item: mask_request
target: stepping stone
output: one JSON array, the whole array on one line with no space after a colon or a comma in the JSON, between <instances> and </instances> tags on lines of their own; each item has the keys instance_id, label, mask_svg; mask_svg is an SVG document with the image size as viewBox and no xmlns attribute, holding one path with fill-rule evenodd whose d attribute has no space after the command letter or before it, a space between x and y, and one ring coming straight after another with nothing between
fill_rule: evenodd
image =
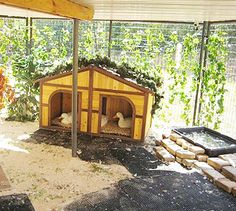
<instances>
[{"instance_id":1,"label":"stepping stone","mask_svg":"<svg viewBox=\"0 0 236 211\"><path fill-rule=\"evenodd\" d=\"M164 147L160 146L158 147L154 147L154 151L155 151L157 157L162 160L168 162L170 162L175 161L175 157L168 152Z\"/></svg>"},{"instance_id":2,"label":"stepping stone","mask_svg":"<svg viewBox=\"0 0 236 211\"><path fill-rule=\"evenodd\" d=\"M232 166L226 166L222 168L222 173L228 178L234 181L236 181L236 168Z\"/></svg>"},{"instance_id":3,"label":"stepping stone","mask_svg":"<svg viewBox=\"0 0 236 211\"><path fill-rule=\"evenodd\" d=\"M190 146L194 146L194 145L186 141L182 143L182 147L183 149L188 150Z\"/></svg>"},{"instance_id":4,"label":"stepping stone","mask_svg":"<svg viewBox=\"0 0 236 211\"><path fill-rule=\"evenodd\" d=\"M176 152L176 156L183 159L194 159L195 158L195 154L194 153L187 150L182 149L177 151Z\"/></svg>"},{"instance_id":5,"label":"stepping stone","mask_svg":"<svg viewBox=\"0 0 236 211\"><path fill-rule=\"evenodd\" d=\"M11 188L9 187L11 187L9 182L1 166L0 167L0 191L6 190Z\"/></svg>"},{"instance_id":6,"label":"stepping stone","mask_svg":"<svg viewBox=\"0 0 236 211\"><path fill-rule=\"evenodd\" d=\"M213 167L217 170L221 170L223 168L221 167L228 166L231 164L229 162L220 158L216 157L210 157L212 158L208 158L207 163Z\"/></svg>"},{"instance_id":7,"label":"stepping stone","mask_svg":"<svg viewBox=\"0 0 236 211\"><path fill-rule=\"evenodd\" d=\"M176 145L175 142L174 142L169 139L163 139L162 142L162 144L165 148L170 145Z\"/></svg>"},{"instance_id":8,"label":"stepping stone","mask_svg":"<svg viewBox=\"0 0 236 211\"><path fill-rule=\"evenodd\" d=\"M232 160L236 159L236 154L221 154L223 155L219 155L219 157L225 160L232 159L234 159Z\"/></svg>"},{"instance_id":9,"label":"stepping stone","mask_svg":"<svg viewBox=\"0 0 236 211\"><path fill-rule=\"evenodd\" d=\"M195 162L197 161L195 160L187 159L183 159L183 165L189 168L192 168L193 167Z\"/></svg>"},{"instance_id":10,"label":"stepping stone","mask_svg":"<svg viewBox=\"0 0 236 211\"><path fill-rule=\"evenodd\" d=\"M159 140L159 139L155 141L155 145L157 146L161 146L162 142L162 140Z\"/></svg>"},{"instance_id":11,"label":"stepping stone","mask_svg":"<svg viewBox=\"0 0 236 211\"><path fill-rule=\"evenodd\" d=\"M168 139L170 137L171 131L172 130L164 130L162 134L162 138L164 139Z\"/></svg>"},{"instance_id":12,"label":"stepping stone","mask_svg":"<svg viewBox=\"0 0 236 211\"><path fill-rule=\"evenodd\" d=\"M208 156L206 155L196 155L196 158L198 161L207 162Z\"/></svg>"},{"instance_id":13,"label":"stepping stone","mask_svg":"<svg viewBox=\"0 0 236 211\"><path fill-rule=\"evenodd\" d=\"M178 138L179 139L183 137L175 133L171 133L170 136L170 138L171 140L176 142Z\"/></svg>"},{"instance_id":14,"label":"stepping stone","mask_svg":"<svg viewBox=\"0 0 236 211\"><path fill-rule=\"evenodd\" d=\"M232 189L232 193L236 198L236 187Z\"/></svg>"},{"instance_id":15,"label":"stepping stone","mask_svg":"<svg viewBox=\"0 0 236 211\"><path fill-rule=\"evenodd\" d=\"M224 155L219 155L219 157L229 162L232 166L236 167L236 154L222 154Z\"/></svg>"},{"instance_id":16,"label":"stepping stone","mask_svg":"<svg viewBox=\"0 0 236 211\"><path fill-rule=\"evenodd\" d=\"M204 154L205 152L206 151L202 148L198 146L196 146L192 145L194 146L189 146L188 150L196 154L196 155L200 154Z\"/></svg>"},{"instance_id":17,"label":"stepping stone","mask_svg":"<svg viewBox=\"0 0 236 211\"><path fill-rule=\"evenodd\" d=\"M177 145L182 146L183 143L187 141L186 140L182 138L178 138L176 141L176 144L179 144Z\"/></svg>"},{"instance_id":18,"label":"stepping stone","mask_svg":"<svg viewBox=\"0 0 236 211\"><path fill-rule=\"evenodd\" d=\"M196 168L201 170L206 169L215 169L209 165L205 162L202 162L198 161L194 163L194 167L196 167Z\"/></svg>"},{"instance_id":19,"label":"stepping stone","mask_svg":"<svg viewBox=\"0 0 236 211\"><path fill-rule=\"evenodd\" d=\"M227 192L230 193L232 192L232 189L236 188L236 182L234 182L226 178L224 179L219 179L215 181L216 185L220 188L221 188Z\"/></svg>"},{"instance_id":20,"label":"stepping stone","mask_svg":"<svg viewBox=\"0 0 236 211\"><path fill-rule=\"evenodd\" d=\"M176 155L176 151L179 150L183 149L182 148L176 144L173 145L173 144L166 146L166 148L171 154L175 156Z\"/></svg>"},{"instance_id":21,"label":"stepping stone","mask_svg":"<svg viewBox=\"0 0 236 211\"><path fill-rule=\"evenodd\" d=\"M183 161L184 160L178 157L175 158L175 159L178 163L182 164Z\"/></svg>"},{"instance_id":22,"label":"stepping stone","mask_svg":"<svg viewBox=\"0 0 236 211\"><path fill-rule=\"evenodd\" d=\"M217 170L213 169L204 169L202 170L210 180L214 182L219 179L225 179L225 176L218 172Z\"/></svg>"}]
</instances>

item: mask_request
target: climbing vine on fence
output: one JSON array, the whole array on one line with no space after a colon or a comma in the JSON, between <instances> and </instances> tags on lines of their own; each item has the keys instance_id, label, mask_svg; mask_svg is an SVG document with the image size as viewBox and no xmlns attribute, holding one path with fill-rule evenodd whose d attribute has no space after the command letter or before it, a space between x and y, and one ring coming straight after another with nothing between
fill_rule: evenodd
<instances>
[{"instance_id":1,"label":"climbing vine on fence","mask_svg":"<svg viewBox=\"0 0 236 211\"><path fill-rule=\"evenodd\" d=\"M170 39L167 43L167 45L164 56L166 63L166 70L168 74L168 81L169 79L168 86L170 95L169 96L169 103L172 104L177 101L181 103L183 109L182 110L181 117L185 122L188 126L191 122L193 111L192 109L193 105L192 100L194 94L196 90L196 84L198 83L197 79L199 72L198 62L199 44L199 39L196 33L192 34L186 34L181 43L178 36L176 33L171 33ZM177 55L180 57L178 62Z\"/></svg>"},{"instance_id":2,"label":"climbing vine on fence","mask_svg":"<svg viewBox=\"0 0 236 211\"><path fill-rule=\"evenodd\" d=\"M203 85L201 90L203 94L201 99L202 108L200 114L199 124L205 125L213 128L218 129L220 125L221 121L221 116L224 111L224 96L226 91L225 87L226 81L226 64L228 51L227 48L227 41L225 37L225 33L221 31L216 31L210 35L207 47L208 53L207 61L207 66L204 70L204 76L202 80Z\"/></svg>"},{"instance_id":3,"label":"climbing vine on fence","mask_svg":"<svg viewBox=\"0 0 236 211\"><path fill-rule=\"evenodd\" d=\"M198 62L200 40L199 31L193 32L193 26L164 24L130 23L114 22L112 32L111 57L115 63L104 57L108 52L108 22L93 22L92 24L84 23L80 24L79 54L81 58L87 58L79 61L80 65L91 64L104 65L109 68L113 68L121 77L133 79L143 86L148 87L156 93L156 100L154 104L153 111L161 106L162 91L166 99L162 100L163 108L170 106L171 110L176 113L170 105L174 105L178 104L181 108L181 117L187 124L191 123L193 112L193 102L197 84L199 83L198 78L200 68ZM37 118L38 110L38 98L39 88L33 84L34 80L40 77L43 77L61 72L62 67L66 70L71 70L71 61L66 65L68 59L71 59L72 50L72 38L71 34L72 28L72 22L65 23L62 21L56 25L53 20L48 21L44 20L42 25L33 21L33 38L32 47L30 55L26 55L26 31L25 24L21 24L21 20L10 19L6 21L5 19L0 19L0 64L6 66L6 76L14 76L16 96L16 102L9 107L10 118L20 120L33 120ZM222 32L217 32L211 35L207 48L209 52L208 57L207 67L204 71L204 76L202 79L202 97L201 102L202 106L199 124L203 124L208 126L217 128L219 127L221 115L224 110L223 104L224 100L226 78L225 77L226 68L227 48L226 41ZM156 113L165 113L166 109L161 109ZM58 66L58 62L62 63L62 66ZM96 57L97 54L101 56Z\"/></svg>"}]
</instances>

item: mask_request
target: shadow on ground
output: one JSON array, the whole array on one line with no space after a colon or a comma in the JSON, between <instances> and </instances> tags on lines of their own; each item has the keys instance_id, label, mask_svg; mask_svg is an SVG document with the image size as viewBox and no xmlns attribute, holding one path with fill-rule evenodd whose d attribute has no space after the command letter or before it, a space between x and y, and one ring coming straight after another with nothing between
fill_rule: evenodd
<instances>
[{"instance_id":1,"label":"shadow on ground","mask_svg":"<svg viewBox=\"0 0 236 211\"><path fill-rule=\"evenodd\" d=\"M0 211L33 211L35 210L28 197L26 194L16 194L12 195L2 196L0 198Z\"/></svg>"},{"instance_id":2,"label":"shadow on ground","mask_svg":"<svg viewBox=\"0 0 236 211\"><path fill-rule=\"evenodd\" d=\"M158 170L158 166L163 165L161 161L157 160L155 156L149 152L141 145L135 145L131 143L107 140L107 144L102 147L99 146L105 143L99 142L96 145L96 142L87 143L87 147L84 148L80 146L81 153L80 158L88 161L92 161L91 157L103 160L116 160L127 168L136 178L119 181L115 186L95 193L86 195L81 199L72 203L65 208L65 210L135 210L167 210L189 210L235 210L236 204L235 198L231 195L222 191L216 187L197 172L190 174L183 174L171 171Z\"/></svg>"},{"instance_id":3,"label":"shadow on ground","mask_svg":"<svg viewBox=\"0 0 236 211\"><path fill-rule=\"evenodd\" d=\"M194 173L190 175L186 174L182 174L174 172L158 171L156 176L150 177L145 176L121 181L112 188L102 190L102 191L86 195L80 200L72 203L65 208L66 211L73 210L81 211L84 210L136 210L160 210L164 211L177 210L235 210L236 203L234 197L217 189L217 188L197 173Z\"/></svg>"},{"instance_id":4,"label":"shadow on ground","mask_svg":"<svg viewBox=\"0 0 236 211\"><path fill-rule=\"evenodd\" d=\"M110 164L114 163L124 165L134 176L134 178L120 181L112 187L101 191L85 195L81 199L66 206L65 210L112 210L110 211L119 210L183 210L235 210L236 204L235 198L231 195L222 191L216 187L197 172L190 174L183 174L171 171L157 170L158 166L163 165L162 161L157 160L155 156L145 149L143 145L132 142L125 142L118 139L110 139L98 138L92 139L88 136L79 136L78 153L80 159L90 162L97 162L105 164ZM56 145L71 148L70 133L65 133L50 131L44 131L40 130L32 135L33 140L39 143L43 143Z\"/></svg>"}]
</instances>

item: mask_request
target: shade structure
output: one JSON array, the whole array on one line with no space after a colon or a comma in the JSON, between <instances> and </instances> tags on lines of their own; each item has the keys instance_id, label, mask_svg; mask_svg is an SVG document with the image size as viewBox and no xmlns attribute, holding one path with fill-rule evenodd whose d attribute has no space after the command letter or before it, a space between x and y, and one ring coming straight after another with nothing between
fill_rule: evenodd
<instances>
[{"instance_id":1,"label":"shade structure","mask_svg":"<svg viewBox=\"0 0 236 211\"><path fill-rule=\"evenodd\" d=\"M18 8L16 7L8 6L0 4L0 14L1 16L12 17L26 17L43 18L62 18L61 16L51 15L53 14L48 14L40 12L38 12L30 10Z\"/></svg>"},{"instance_id":2,"label":"shade structure","mask_svg":"<svg viewBox=\"0 0 236 211\"><path fill-rule=\"evenodd\" d=\"M0 15L10 16L33 17L55 17L59 16L69 18L73 18L81 20L91 20L93 17L93 13L94 13L93 9L87 6L82 5L78 2L73 2L69 0L14 0L0 0Z\"/></svg>"},{"instance_id":3,"label":"shade structure","mask_svg":"<svg viewBox=\"0 0 236 211\"><path fill-rule=\"evenodd\" d=\"M169 21L192 22L215 21L236 20L236 1L232 0L101 0L72 0L75 2L79 2L84 5L86 5L93 8L95 12L94 19L117 20L125 20L148 21Z\"/></svg>"},{"instance_id":4,"label":"shade structure","mask_svg":"<svg viewBox=\"0 0 236 211\"><path fill-rule=\"evenodd\" d=\"M73 85L72 96L72 132L71 130L72 138L72 156L76 158L77 146L77 91L77 82L78 60L78 23L79 25L78 19L87 20L91 20L93 17L93 10L86 6L82 6L81 4L72 2L68 0L39 0L41 1L35 0L0 0L0 15L26 17L30 16L37 17L57 17L63 16L61 17L71 18L74 20L73 41L73 80L72 87Z\"/></svg>"}]
</instances>

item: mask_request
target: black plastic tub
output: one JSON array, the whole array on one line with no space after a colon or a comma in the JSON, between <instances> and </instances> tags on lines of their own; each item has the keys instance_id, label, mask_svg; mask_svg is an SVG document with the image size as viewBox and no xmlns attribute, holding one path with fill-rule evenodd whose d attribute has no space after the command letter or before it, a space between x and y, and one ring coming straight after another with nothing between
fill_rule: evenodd
<instances>
[{"instance_id":1,"label":"black plastic tub","mask_svg":"<svg viewBox=\"0 0 236 211\"><path fill-rule=\"evenodd\" d=\"M177 128L173 130L175 132L180 135L186 140L193 144L201 147L205 149L207 155L212 157L217 156L221 154L234 153L236 153L236 140L232 138L222 134L218 132L205 127L190 127L186 128ZM205 143L204 139L205 138L201 139L201 143L199 143L200 141L200 137L198 138L193 138L192 134L196 134L196 133L200 135L201 134L203 133L212 137L216 139L216 140L220 140L222 144L224 142L223 146L210 146L207 141Z\"/></svg>"}]
</instances>

